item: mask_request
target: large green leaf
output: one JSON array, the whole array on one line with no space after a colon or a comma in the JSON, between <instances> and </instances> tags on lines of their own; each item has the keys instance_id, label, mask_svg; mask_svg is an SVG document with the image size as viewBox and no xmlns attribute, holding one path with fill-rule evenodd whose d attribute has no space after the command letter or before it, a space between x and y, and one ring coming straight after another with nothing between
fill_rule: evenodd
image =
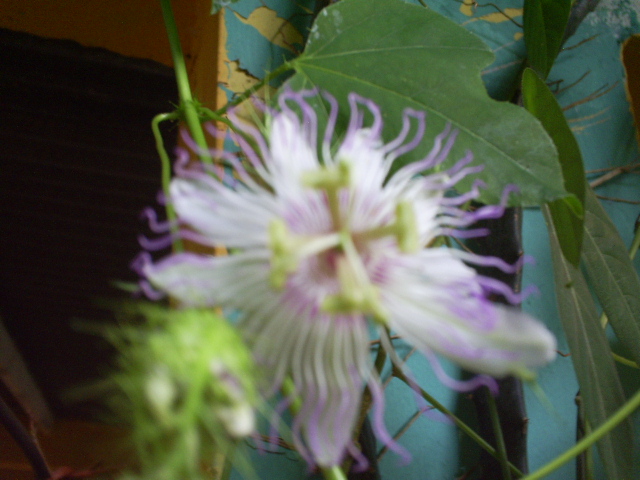
<instances>
[{"instance_id":1,"label":"large green leaf","mask_svg":"<svg viewBox=\"0 0 640 480\"><path fill-rule=\"evenodd\" d=\"M290 84L295 88L318 87L331 93L338 99L344 116L348 110L347 94L354 92L373 100L382 108L385 122L385 139L394 138L402 127L402 111L408 107L427 112L427 132L421 147L403 157L403 163L424 157L430 149L433 138L450 122L460 133L448 161L450 166L470 149L474 154L476 163L486 166L480 176L488 185L481 199L488 204L498 202L506 185L517 184L520 188L520 195L513 196L512 204L537 205L566 196L554 145L539 123L527 111L512 104L494 101L488 96L481 80L481 70L492 62L493 54L479 38L444 17L430 10L398 0L344 0L323 10L312 27L304 54L291 63L297 72ZM461 186L468 188L473 179L466 179Z\"/></svg>"},{"instance_id":2,"label":"large green leaf","mask_svg":"<svg viewBox=\"0 0 640 480\"><path fill-rule=\"evenodd\" d=\"M583 207L585 192L585 175L581 153L577 142L564 116L562 109L552 93L547 86L532 69L527 68L523 73L522 80L522 94L525 108L538 118L553 140L558 152L565 188L572 196L550 202L549 206L554 225L564 256L575 266L579 266L584 227L583 216Z\"/></svg>"},{"instance_id":3,"label":"large green leaf","mask_svg":"<svg viewBox=\"0 0 640 480\"><path fill-rule=\"evenodd\" d=\"M579 383L587 420L593 428L599 426L625 402L623 391L604 330L600 325L596 307L582 272L566 260L561 251L558 236L550 217L549 207L543 207L549 229L554 268L555 285L559 312L569 346L574 367ZM598 450L607 471L607 479L622 479L633 478L633 429L631 421L627 419L598 442Z\"/></svg>"},{"instance_id":4,"label":"large green leaf","mask_svg":"<svg viewBox=\"0 0 640 480\"><path fill-rule=\"evenodd\" d=\"M524 28L524 38L527 49L527 55L530 66L544 79L547 77L560 50L571 9L572 0L525 0L523 16Z\"/></svg>"},{"instance_id":5,"label":"large green leaf","mask_svg":"<svg viewBox=\"0 0 640 480\"><path fill-rule=\"evenodd\" d=\"M585 265L592 287L601 303L618 338L635 361L640 365L640 280L627 252L627 248L610 218L592 191L589 187L585 204L585 239L583 255Z\"/></svg>"}]
</instances>

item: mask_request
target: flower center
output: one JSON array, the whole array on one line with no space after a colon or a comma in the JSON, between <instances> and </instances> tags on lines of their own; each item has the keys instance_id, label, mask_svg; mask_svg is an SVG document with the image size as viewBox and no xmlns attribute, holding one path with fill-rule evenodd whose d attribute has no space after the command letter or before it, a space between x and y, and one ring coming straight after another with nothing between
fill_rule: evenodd
<instances>
[{"instance_id":1,"label":"flower center","mask_svg":"<svg viewBox=\"0 0 640 480\"><path fill-rule=\"evenodd\" d=\"M320 305L326 313L345 314L362 314L369 315L377 322L384 324L389 316L380 302L379 289L370 279L361 251L367 250L369 242L386 237L395 237L399 250L404 253L416 252L419 248L419 241L413 205L407 201L400 201L395 205L395 220L385 225L374 225L370 229L353 232L345 221L349 216L342 213L339 198L340 192L352 185L353 180L349 163L342 161L334 166L324 166L317 170L303 174L302 182L310 188L322 190L325 194L332 221L332 231L321 235L300 235L290 232L284 220L280 219L273 220L269 226L269 246L272 252L270 278L272 286L278 290L285 287L289 275L297 271L300 261L310 256L320 256L331 260L331 265L325 265L338 280L341 289L337 294L327 295Z\"/></svg>"}]
</instances>

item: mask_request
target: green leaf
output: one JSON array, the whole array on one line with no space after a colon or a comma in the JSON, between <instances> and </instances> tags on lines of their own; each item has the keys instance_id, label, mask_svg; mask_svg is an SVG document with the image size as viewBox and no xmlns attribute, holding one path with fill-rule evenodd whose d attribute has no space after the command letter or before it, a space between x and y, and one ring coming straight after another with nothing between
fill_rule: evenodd
<instances>
[{"instance_id":1,"label":"green leaf","mask_svg":"<svg viewBox=\"0 0 640 480\"><path fill-rule=\"evenodd\" d=\"M528 68L523 72L522 81L522 88L523 100L525 108L539 119L545 129L549 134L557 149L563 177L565 189L574 196L550 202L550 210L554 226L557 233L563 254L572 265L579 266L584 227L583 216L583 206L585 194L585 175L581 153L577 142L554 95L534 71Z\"/></svg>"},{"instance_id":2,"label":"green leaf","mask_svg":"<svg viewBox=\"0 0 640 480\"><path fill-rule=\"evenodd\" d=\"M318 87L334 95L338 100L343 115L348 115L347 94L354 92L373 100L381 107L385 123L384 137L387 141L395 138L402 127L402 111L408 107L427 112L427 132L421 146L401 158L403 163L423 158L429 151L434 137L450 122L460 133L445 166L451 166L470 149L474 154L476 163L485 167L480 176L488 185L481 198L484 203L498 203L506 185L517 184L520 188L520 195L512 195L511 205L537 205L566 196L554 146L538 122L524 110L512 104L492 100L487 94L481 79L481 70L492 62L493 54L479 38L442 16L430 10L398 0L344 0L323 10L312 27L304 54L291 63L297 72L289 85L298 88ZM467 178L462 183L462 188L469 188L473 179Z\"/></svg>"},{"instance_id":3,"label":"green leaf","mask_svg":"<svg viewBox=\"0 0 640 480\"><path fill-rule=\"evenodd\" d=\"M578 266L580 261L580 255L582 246L583 220L577 217L563 200L556 200L548 204L554 226L558 235L562 252L566 259L574 266Z\"/></svg>"},{"instance_id":4,"label":"green leaf","mask_svg":"<svg viewBox=\"0 0 640 480\"><path fill-rule=\"evenodd\" d=\"M527 50L528 61L531 66L542 78L546 79L560 50L571 9L572 0L525 0L523 13L524 33L524 39Z\"/></svg>"},{"instance_id":5,"label":"green leaf","mask_svg":"<svg viewBox=\"0 0 640 480\"><path fill-rule=\"evenodd\" d=\"M554 265L555 288L560 316L569 346L574 367L580 387L580 392L585 408L585 415L592 428L598 427L626 401L604 329L600 326L596 307L582 272L576 267L568 262L562 254L557 233L551 221L549 209L546 205L543 209L549 228L552 254ZM633 429L630 419L627 419L598 442L598 450L607 471L607 479L622 479L633 478Z\"/></svg>"},{"instance_id":6,"label":"green leaf","mask_svg":"<svg viewBox=\"0 0 640 480\"><path fill-rule=\"evenodd\" d=\"M584 263L592 286L618 338L635 361L640 365L640 280L627 252L627 248L610 218L597 199L593 191L589 188L586 196L585 241L583 255Z\"/></svg>"}]
</instances>

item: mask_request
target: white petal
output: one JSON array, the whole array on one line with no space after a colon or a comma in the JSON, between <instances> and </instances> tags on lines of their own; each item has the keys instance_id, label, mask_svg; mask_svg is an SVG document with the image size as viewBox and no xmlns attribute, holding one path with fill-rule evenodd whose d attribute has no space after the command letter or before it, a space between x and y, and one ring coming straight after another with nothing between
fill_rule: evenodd
<instances>
[{"instance_id":1,"label":"white petal","mask_svg":"<svg viewBox=\"0 0 640 480\"><path fill-rule=\"evenodd\" d=\"M556 341L544 325L527 314L514 309L492 303L477 294L482 290L474 280L474 272L460 261L452 257L447 249L438 249L416 258L414 264L407 264L395 273L397 282L383 292L385 307L391 312L390 327L419 349L434 351L443 355L469 370L498 377L521 373L525 368L543 366L555 357ZM432 260L429 264L421 264L417 258Z\"/></svg>"},{"instance_id":2,"label":"white petal","mask_svg":"<svg viewBox=\"0 0 640 480\"><path fill-rule=\"evenodd\" d=\"M174 254L154 264L150 263L142 267L144 274L152 284L188 306L213 306L236 307L243 304L243 300L248 297L253 298L269 295L268 288L268 273L267 252L240 253L229 257L216 257L185 253Z\"/></svg>"},{"instance_id":3,"label":"white petal","mask_svg":"<svg viewBox=\"0 0 640 480\"><path fill-rule=\"evenodd\" d=\"M271 179L272 185L277 195L287 198L292 196L296 197L306 188L301 181L302 174L319 168L319 163L316 154L315 145L311 145L309 136L305 131L298 118L292 118L291 114L285 112L276 115L273 119L269 139L272 163L268 166L272 174Z\"/></svg>"},{"instance_id":4,"label":"white petal","mask_svg":"<svg viewBox=\"0 0 640 480\"><path fill-rule=\"evenodd\" d=\"M289 371L303 405L294 420L293 433L298 446L320 466L332 466L340 463L352 438L353 429L359 412L359 405L364 385L370 374L369 340L364 317L339 317L324 315L309 315L308 311L297 312L283 303L280 315L275 314L265 319L263 329L255 338L255 351L259 358L268 359L270 374L278 376L274 379L280 382L283 371Z\"/></svg>"},{"instance_id":5,"label":"white petal","mask_svg":"<svg viewBox=\"0 0 640 480\"><path fill-rule=\"evenodd\" d=\"M344 161L348 162L352 170L352 177L364 194L368 194L372 189L377 191L381 190L389 169L381 149L381 142L371 138L371 132L367 130L360 130L351 134L351 136L345 140L335 157L336 161Z\"/></svg>"},{"instance_id":6,"label":"white petal","mask_svg":"<svg viewBox=\"0 0 640 480\"><path fill-rule=\"evenodd\" d=\"M267 242L267 226L271 219L278 215L279 208L271 195L267 195L246 190L232 190L223 186L214 187L210 184L181 179L174 179L171 184L171 197L173 204L180 219L210 239L212 244L225 245L229 247L244 248L266 246Z\"/></svg>"}]
</instances>

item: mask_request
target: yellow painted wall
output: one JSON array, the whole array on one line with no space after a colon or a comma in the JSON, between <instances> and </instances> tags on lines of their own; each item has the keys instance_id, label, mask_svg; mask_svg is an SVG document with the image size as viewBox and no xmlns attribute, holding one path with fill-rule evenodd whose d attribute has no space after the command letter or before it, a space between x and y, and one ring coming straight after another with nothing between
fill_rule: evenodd
<instances>
[{"instance_id":1,"label":"yellow painted wall","mask_svg":"<svg viewBox=\"0 0 640 480\"><path fill-rule=\"evenodd\" d=\"M42 37L74 40L88 47L102 47L124 55L155 60L166 65L171 65L169 46L164 28L159 0L0 0L0 27L34 34ZM178 25L182 35L192 35L195 21L195 9L198 2L191 0L174 0L174 8Z\"/></svg>"},{"instance_id":2,"label":"yellow painted wall","mask_svg":"<svg viewBox=\"0 0 640 480\"><path fill-rule=\"evenodd\" d=\"M150 59L171 66L172 62L159 0L0 0L0 28L25 32L48 38L70 39L89 47L101 47L126 56ZM218 16L209 15L211 0L173 0L172 4L190 74L192 86L197 97L208 107L216 108L223 98L217 98L218 72L222 71L219 59L224 56L224 38L223 23Z\"/></svg>"}]
</instances>

